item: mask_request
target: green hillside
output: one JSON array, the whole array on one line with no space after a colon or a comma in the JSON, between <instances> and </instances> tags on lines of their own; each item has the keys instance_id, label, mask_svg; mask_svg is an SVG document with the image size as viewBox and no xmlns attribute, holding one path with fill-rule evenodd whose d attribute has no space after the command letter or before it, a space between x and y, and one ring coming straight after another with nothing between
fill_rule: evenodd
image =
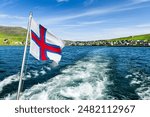
<instances>
[{"instance_id":1,"label":"green hillside","mask_svg":"<svg viewBox=\"0 0 150 117\"><path fill-rule=\"evenodd\" d=\"M115 39L111 39L110 41L114 41L127 40L141 40L150 41L150 34L146 34L142 35L139 35L126 37L119 38Z\"/></svg>"},{"instance_id":2,"label":"green hillside","mask_svg":"<svg viewBox=\"0 0 150 117\"><path fill-rule=\"evenodd\" d=\"M26 29L19 27L8 27L0 26L0 45L21 45L25 42L26 30Z\"/></svg>"}]
</instances>

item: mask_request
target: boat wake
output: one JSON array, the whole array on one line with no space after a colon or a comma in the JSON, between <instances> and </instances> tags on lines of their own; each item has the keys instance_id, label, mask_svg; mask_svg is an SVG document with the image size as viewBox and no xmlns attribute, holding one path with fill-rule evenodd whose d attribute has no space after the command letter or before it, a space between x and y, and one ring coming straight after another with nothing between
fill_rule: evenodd
<instances>
[{"instance_id":1,"label":"boat wake","mask_svg":"<svg viewBox=\"0 0 150 117\"><path fill-rule=\"evenodd\" d=\"M110 80L109 82L109 75L107 75L110 69L108 68L109 62L110 61L105 58L105 59L101 56L100 55L96 55L96 51L93 56L87 56L77 61L74 65L70 65L63 69L59 75L55 76L47 81L46 82L34 85L23 92L20 98L20 99L35 100L45 100L70 99L76 100L83 99L81 100L92 99L102 99L106 98L107 94L106 92L107 88L107 85L111 84ZM15 99L16 97L16 93L12 94L8 94L4 99Z\"/></svg>"}]
</instances>

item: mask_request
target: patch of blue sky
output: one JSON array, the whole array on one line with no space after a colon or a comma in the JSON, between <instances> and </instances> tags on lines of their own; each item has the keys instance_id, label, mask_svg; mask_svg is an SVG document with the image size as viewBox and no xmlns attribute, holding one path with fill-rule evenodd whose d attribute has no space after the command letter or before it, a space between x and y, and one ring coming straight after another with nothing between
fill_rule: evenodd
<instances>
[{"instance_id":1,"label":"patch of blue sky","mask_svg":"<svg viewBox=\"0 0 150 117\"><path fill-rule=\"evenodd\" d=\"M150 8L150 0L1 0L0 9L0 25L15 26L19 26L26 27L28 19L29 12L32 11L34 19L48 28L48 30L55 34L57 36L65 40L95 40L115 38L120 37L141 34L145 34L150 32L150 18L149 14Z\"/></svg>"}]
</instances>

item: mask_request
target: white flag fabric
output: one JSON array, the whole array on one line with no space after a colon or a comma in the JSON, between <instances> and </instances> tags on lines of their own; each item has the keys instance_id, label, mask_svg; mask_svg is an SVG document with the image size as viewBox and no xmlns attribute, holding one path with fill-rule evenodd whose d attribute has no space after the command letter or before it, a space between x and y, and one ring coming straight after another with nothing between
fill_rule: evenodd
<instances>
[{"instance_id":1,"label":"white flag fabric","mask_svg":"<svg viewBox=\"0 0 150 117\"><path fill-rule=\"evenodd\" d=\"M62 47L63 49L64 45L63 41L59 39L47 31L47 29L41 25L35 22L33 18L31 20L30 35L31 39L30 40L30 51L31 55L35 57L36 59L41 60L47 60L49 59L54 61L58 64L61 59Z\"/></svg>"}]
</instances>

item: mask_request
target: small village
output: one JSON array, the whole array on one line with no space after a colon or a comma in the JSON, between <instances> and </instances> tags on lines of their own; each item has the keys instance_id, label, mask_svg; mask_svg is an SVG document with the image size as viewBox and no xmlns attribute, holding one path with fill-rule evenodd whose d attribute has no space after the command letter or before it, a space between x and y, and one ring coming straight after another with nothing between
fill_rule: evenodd
<instances>
[{"instance_id":1,"label":"small village","mask_svg":"<svg viewBox=\"0 0 150 117\"><path fill-rule=\"evenodd\" d=\"M96 41L73 41L75 42L71 41L71 42L66 41L66 45L71 46L146 46L146 47L150 46L150 41L144 40L115 40L117 41L113 40L114 41L110 40L111 41L107 40L100 40Z\"/></svg>"}]
</instances>

